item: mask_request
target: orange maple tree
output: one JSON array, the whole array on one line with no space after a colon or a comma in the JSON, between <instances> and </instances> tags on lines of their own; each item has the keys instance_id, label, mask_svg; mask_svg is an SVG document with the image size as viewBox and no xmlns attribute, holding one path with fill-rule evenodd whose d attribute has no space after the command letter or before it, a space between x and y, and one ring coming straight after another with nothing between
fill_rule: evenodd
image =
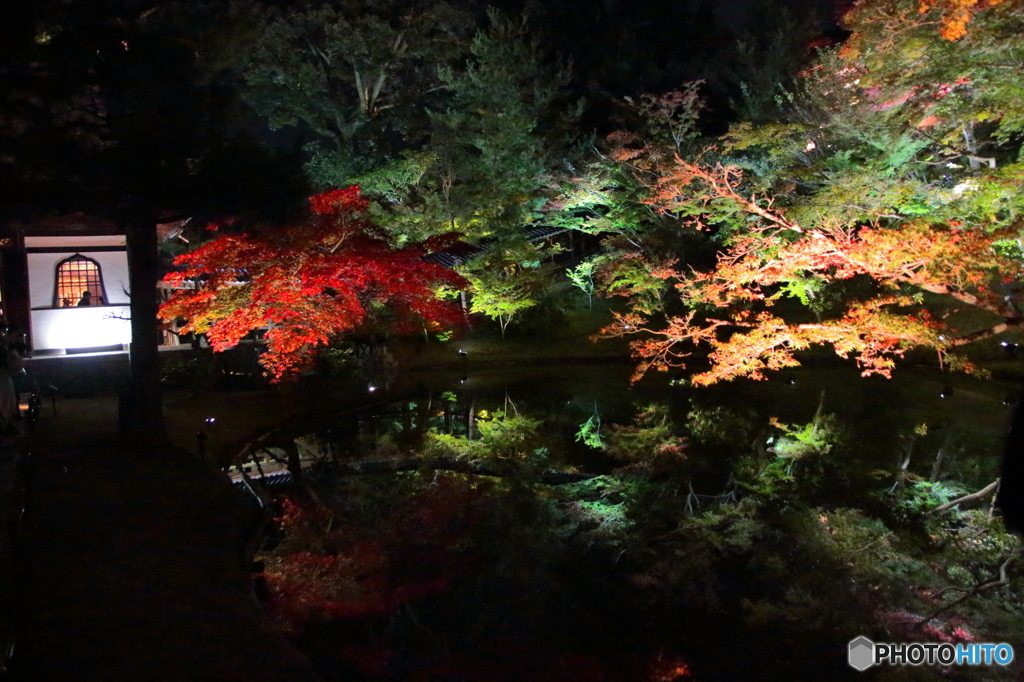
<instances>
[{"instance_id":1,"label":"orange maple tree","mask_svg":"<svg viewBox=\"0 0 1024 682\"><path fill-rule=\"evenodd\" d=\"M920 0L919 13L923 15L935 9L943 12L939 30L940 35L947 40L955 41L967 34L967 25L971 22L974 12L1001 4L1006 0Z\"/></svg>"},{"instance_id":2,"label":"orange maple tree","mask_svg":"<svg viewBox=\"0 0 1024 682\"><path fill-rule=\"evenodd\" d=\"M640 363L637 374L688 364L695 347L708 350L709 369L692 377L697 385L744 376L763 379L767 371L797 365L797 352L820 345L857 361L863 373L889 375L897 360L913 347L932 349L944 366L972 368L955 350L962 345L1024 324L1023 168L1018 141L1024 126L1024 91L1017 67L1024 5L1003 0L856 0L842 19L851 34L839 51L822 51L800 77L794 91L781 98L778 121L737 124L712 147L673 147L626 132L612 135L610 157L648 190L646 204L683 225L712 233L721 246L715 265L698 273L651 265L648 274L677 289L680 301L635 304L603 333L631 337Z\"/></svg>"},{"instance_id":3,"label":"orange maple tree","mask_svg":"<svg viewBox=\"0 0 1024 682\"><path fill-rule=\"evenodd\" d=\"M215 351L231 348L252 330L265 328L267 348L259 360L275 382L309 364L315 349L328 343L335 335L353 330L386 316L390 327L399 332L452 328L460 324L461 314L453 303L440 300L435 293L442 287L462 288L466 281L451 270L422 259L428 252L444 248L455 238L450 235L397 250L364 214L369 205L356 186L312 196L309 215L300 223L254 235L223 235L174 260L178 269L164 279L178 291L159 309L164 321L186 320L181 332L205 333Z\"/></svg>"},{"instance_id":4,"label":"orange maple tree","mask_svg":"<svg viewBox=\"0 0 1024 682\"><path fill-rule=\"evenodd\" d=\"M1007 234L917 220L887 227L880 223L845 225L835 220L804 228L767 201L742 191L743 173L734 166L704 166L679 158L654 181L649 203L665 212L687 203L732 203L732 210L757 220L730 241L711 271L687 273L661 267L651 273L673 284L691 309L684 315L667 315L663 321L641 312L622 313L602 333L607 336L637 336L631 347L640 361L635 379L652 369L663 371L684 364L695 346L709 347L711 368L691 378L698 385L744 376L763 380L765 372L799 365L794 353L819 345L831 345L839 356L855 358L863 373L889 376L896 360L912 348L923 346L935 349L941 362L971 370L970 363L949 353L953 348L1022 323L1019 312L998 285L1024 277L1024 263L1001 255L993 245ZM872 294L846 301L843 313L828 320L788 322L776 307L787 297L812 298L818 286L856 279L870 280ZM969 334L958 333L922 305L922 291L942 295L999 317L992 326ZM699 228L706 216L697 215L692 219Z\"/></svg>"},{"instance_id":5,"label":"orange maple tree","mask_svg":"<svg viewBox=\"0 0 1024 682\"><path fill-rule=\"evenodd\" d=\"M979 13L1001 5L1011 5L1007 0L895 0L856 0L843 18L845 24L861 28L868 27L868 33L880 26L885 26L885 33L894 34L923 27L935 32L944 40L954 42L968 35ZM865 37L855 30L854 35L843 49L848 52L852 49L856 50Z\"/></svg>"}]
</instances>

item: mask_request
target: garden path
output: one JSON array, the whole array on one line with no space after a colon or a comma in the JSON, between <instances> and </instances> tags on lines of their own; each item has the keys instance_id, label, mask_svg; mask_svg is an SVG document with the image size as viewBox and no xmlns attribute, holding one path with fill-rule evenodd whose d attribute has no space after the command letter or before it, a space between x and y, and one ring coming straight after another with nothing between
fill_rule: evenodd
<instances>
[{"instance_id":1,"label":"garden path","mask_svg":"<svg viewBox=\"0 0 1024 682\"><path fill-rule=\"evenodd\" d=\"M34 454L34 476L21 541L19 592L23 615L11 676L14 681L193 682L223 680L311 682L317 679L309 665L268 623L250 592L250 576L240 558L248 514L229 484L203 467L196 458L180 451L139 454L109 436L116 428L116 400L100 397L91 400L61 401L58 418L42 419L21 446Z\"/></svg>"}]
</instances>

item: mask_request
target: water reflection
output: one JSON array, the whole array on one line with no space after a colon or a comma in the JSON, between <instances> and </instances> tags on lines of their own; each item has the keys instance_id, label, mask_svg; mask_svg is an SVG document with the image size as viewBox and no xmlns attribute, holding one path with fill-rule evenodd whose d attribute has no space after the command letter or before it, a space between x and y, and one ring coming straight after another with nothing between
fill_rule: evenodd
<instances>
[{"instance_id":1,"label":"water reflection","mask_svg":"<svg viewBox=\"0 0 1024 682\"><path fill-rule=\"evenodd\" d=\"M423 374L409 380L397 391L402 397L375 409L344 416L311 430L311 439L322 443L322 449L341 459L382 457L421 450L427 432L477 439L477 420L507 414L526 414L540 419L553 460L561 465L604 474L615 463L579 434L589 423L605 430L631 423L642 405L663 404L676 430L690 438L690 459L707 460L698 467L725 475L717 460L733 461L737 454L761 447L754 439L766 440L779 433L770 424L801 425L825 413L844 425L863 466L887 469L901 466L908 447L917 455L908 466L915 470L942 448L949 474L967 483L987 483L997 470L1008 422L1019 387L1014 382L976 379L923 370L903 370L894 379L864 378L846 368L792 371L771 382L737 381L705 388L687 387L669 377L658 377L630 386L628 367L606 365L477 371L467 379L460 373ZM695 431L704 422L714 425L715 437Z\"/></svg>"},{"instance_id":2,"label":"water reflection","mask_svg":"<svg viewBox=\"0 0 1024 682\"><path fill-rule=\"evenodd\" d=\"M320 490L318 506L285 503L277 543L264 549L274 614L306 632L299 644L321 658L324 677L347 680L354 656L384 656L386 672L363 679L409 679L414 670L489 670L469 679L584 679L567 661L577 661L592 679L847 679L853 674L845 660L845 643L857 635L875 635L878 641L1010 641L1024 629L1010 588L976 590L1015 565L1020 546L990 511L991 493L1016 384L905 370L893 380L863 379L847 369L803 369L770 382L741 381L697 390L670 376L628 385L629 368L611 365L410 376L396 400L313 427L295 425L296 443L323 456L309 477ZM958 498L981 489L988 492L960 505ZM552 469L587 476L548 477Z\"/></svg>"}]
</instances>

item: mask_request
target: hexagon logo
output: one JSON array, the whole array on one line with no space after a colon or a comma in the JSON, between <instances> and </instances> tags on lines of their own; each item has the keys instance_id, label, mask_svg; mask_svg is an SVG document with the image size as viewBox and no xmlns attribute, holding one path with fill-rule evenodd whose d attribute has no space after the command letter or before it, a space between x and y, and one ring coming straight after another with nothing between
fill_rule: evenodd
<instances>
[{"instance_id":1,"label":"hexagon logo","mask_svg":"<svg viewBox=\"0 0 1024 682\"><path fill-rule=\"evenodd\" d=\"M863 636L850 641L848 647L848 661L850 666L859 671L863 671L872 666L874 662L874 643L870 640Z\"/></svg>"}]
</instances>

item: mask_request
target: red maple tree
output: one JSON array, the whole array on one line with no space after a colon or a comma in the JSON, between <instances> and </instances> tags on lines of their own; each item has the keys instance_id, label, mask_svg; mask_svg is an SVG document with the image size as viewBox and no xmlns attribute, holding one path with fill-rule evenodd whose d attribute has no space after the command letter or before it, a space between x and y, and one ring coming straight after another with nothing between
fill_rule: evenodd
<instances>
[{"instance_id":1,"label":"red maple tree","mask_svg":"<svg viewBox=\"0 0 1024 682\"><path fill-rule=\"evenodd\" d=\"M370 202L360 197L358 186L318 194L310 199L310 215L300 223L254 235L224 235L174 260L179 269L164 280L178 290L159 310L164 321L185 319L181 332L205 333L216 352L231 348L253 329L266 328L267 349L260 361L275 382L309 364L315 349L339 334L365 327L371 320L384 321L397 332L457 327L462 318L453 303L440 300L436 293L441 287L462 288L466 282L450 269L422 260L425 254L445 247L455 238L450 235L403 248L393 248L385 234L364 216Z\"/></svg>"}]
</instances>

